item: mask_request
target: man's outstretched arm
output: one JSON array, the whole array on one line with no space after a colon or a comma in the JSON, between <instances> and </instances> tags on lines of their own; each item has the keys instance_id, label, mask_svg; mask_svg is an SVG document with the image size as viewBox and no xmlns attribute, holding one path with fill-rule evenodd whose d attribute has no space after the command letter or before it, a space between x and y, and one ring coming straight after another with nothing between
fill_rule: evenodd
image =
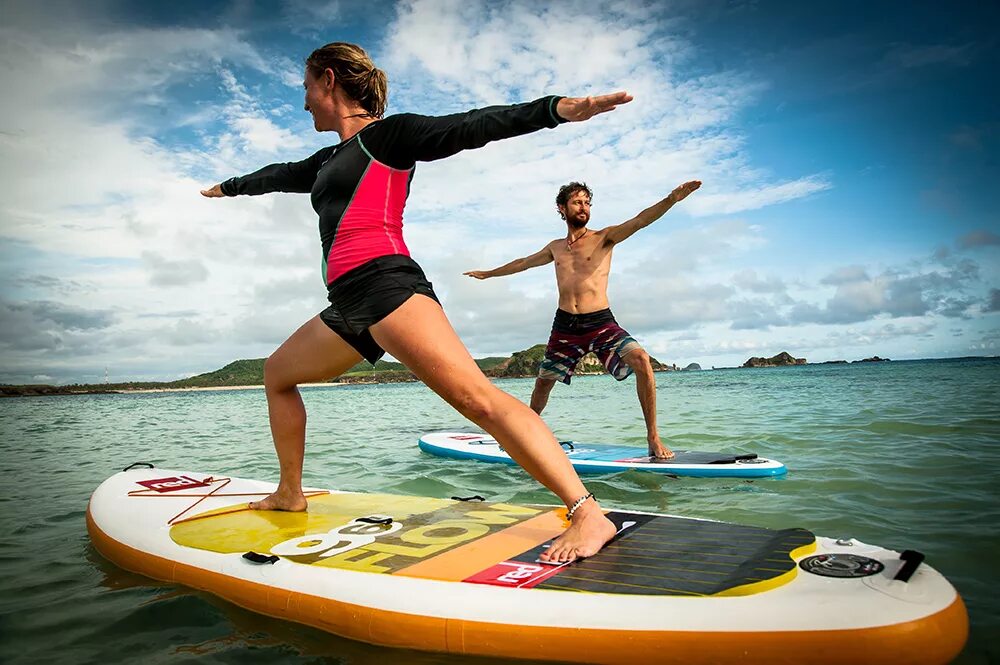
<instances>
[{"instance_id":1,"label":"man's outstretched arm","mask_svg":"<svg viewBox=\"0 0 1000 665\"><path fill-rule=\"evenodd\" d=\"M470 271L462 274L481 280L492 277L506 276L532 268L548 264L554 260L550 247L548 245L538 252L529 256L520 258L492 270L482 271Z\"/></svg>"},{"instance_id":2,"label":"man's outstretched arm","mask_svg":"<svg viewBox=\"0 0 1000 665\"><path fill-rule=\"evenodd\" d=\"M606 242L613 244L621 242L629 237L637 231L649 225L658 219L664 214L675 204L679 202L701 186L701 181L690 181L676 188L665 198L641 212L633 218L616 226L610 227L606 230Z\"/></svg>"}]
</instances>

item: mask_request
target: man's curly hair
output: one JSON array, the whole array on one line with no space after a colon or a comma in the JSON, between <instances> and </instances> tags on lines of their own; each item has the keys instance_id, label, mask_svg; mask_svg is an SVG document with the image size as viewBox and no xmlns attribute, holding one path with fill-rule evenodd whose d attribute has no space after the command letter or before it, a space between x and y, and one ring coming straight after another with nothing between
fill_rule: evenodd
<instances>
[{"instance_id":1,"label":"man's curly hair","mask_svg":"<svg viewBox=\"0 0 1000 665\"><path fill-rule=\"evenodd\" d=\"M582 191L586 193L589 199L593 200L593 194L590 188L584 183L574 181L560 187L556 199L557 206L564 206L568 203L569 198L578 192ZM564 220L565 216L560 210L560 215Z\"/></svg>"}]
</instances>

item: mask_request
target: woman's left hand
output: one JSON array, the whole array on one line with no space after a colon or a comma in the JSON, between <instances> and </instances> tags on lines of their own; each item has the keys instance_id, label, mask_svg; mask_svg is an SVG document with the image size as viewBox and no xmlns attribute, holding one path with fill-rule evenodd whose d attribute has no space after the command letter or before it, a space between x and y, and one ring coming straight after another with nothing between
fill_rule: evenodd
<instances>
[{"instance_id":1,"label":"woman's left hand","mask_svg":"<svg viewBox=\"0 0 1000 665\"><path fill-rule=\"evenodd\" d=\"M625 91L605 95L571 98L567 97L562 99L557 103L556 112L560 117L570 122L576 122L588 120L595 115L613 110L618 106L632 101L633 97Z\"/></svg>"}]
</instances>

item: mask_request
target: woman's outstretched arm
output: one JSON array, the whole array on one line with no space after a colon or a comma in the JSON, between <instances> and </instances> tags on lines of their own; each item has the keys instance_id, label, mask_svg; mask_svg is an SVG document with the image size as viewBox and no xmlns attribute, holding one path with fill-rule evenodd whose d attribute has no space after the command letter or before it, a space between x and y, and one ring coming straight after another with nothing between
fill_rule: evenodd
<instances>
[{"instance_id":1,"label":"woman's outstretched arm","mask_svg":"<svg viewBox=\"0 0 1000 665\"><path fill-rule=\"evenodd\" d=\"M277 163L266 166L250 174L232 178L205 190L200 191L202 195L210 198L243 195L258 195L273 192L307 193L311 191L319 169L332 155L334 148L327 146L308 158L299 162Z\"/></svg>"},{"instance_id":2,"label":"woman's outstretched arm","mask_svg":"<svg viewBox=\"0 0 1000 665\"><path fill-rule=\"evenodd\" d=\"M444 116L426 116L414 114L403 114L392 116L370 126L360 134L361 142L374 158L394 168L409 169L418 161L432 161L453 155L463 150L478 148L490 142L533 132L543 128L553 128L562 123L583 121L633 100L625 91L596 97L570 98L554 96L544 97L532 102L503 106L492 106Z\"/></svg>"}]
</instances>

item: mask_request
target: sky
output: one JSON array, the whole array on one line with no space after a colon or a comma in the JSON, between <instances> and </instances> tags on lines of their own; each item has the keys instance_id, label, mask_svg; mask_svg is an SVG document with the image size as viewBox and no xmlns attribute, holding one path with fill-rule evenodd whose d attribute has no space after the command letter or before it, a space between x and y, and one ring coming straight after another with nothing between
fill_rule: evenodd
<instances>
[{"instance_id":1,"label":"sky","mask_svg":"<svg viewBox=\"0 0 1000 665\"><path fill-rule=\"evenodd\" d=\"M363 45L390 78L389 113L445 114L555 94L574 96L628 90L635 101L591 120L495 143L417 168L404 218L406 243L433 283L454 327L475 357L504 355L546 341L557 304L553 265L482 282L461 275L525 257L566 232L553 203L560 185L583 180L593 189L592 229L623 222L688 180L701 179L703 188L614 250L609 297L618 321L660 362L723 367L785 351L809 361L996 355L1000 346L1000 214L993 198L1000 183L999 5L985 2L829 3L726 1L633 2L409 0L394 3L310 2L27 2L0 2L0 383L85 383L176 379L216 369L236 359L264 357L326 305L317 218L305 194L205 200L198 190L271 163L301 160L339 137L314 131L302 102L302 62L313 49L333 40Z\"/></svg>"}]
</instances>

